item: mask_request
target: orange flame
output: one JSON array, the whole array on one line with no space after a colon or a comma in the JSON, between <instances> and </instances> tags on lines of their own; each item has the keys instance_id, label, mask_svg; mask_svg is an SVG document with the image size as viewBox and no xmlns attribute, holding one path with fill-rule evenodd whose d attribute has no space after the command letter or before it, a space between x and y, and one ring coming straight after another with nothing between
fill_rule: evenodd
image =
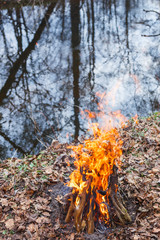
<instances>
[{"instance_id":1,"label":"orange flame","mask_svg":"<svg viewBox=\"0 0 160 240\"><path fill-rule=\"evenodd\" d=\"M102 94L98 92L97 91L96 96L99 97L98 107L98 111L97 113L87 110L81 111L81 114L86 117L89 121L89 128L92 128L93 123L91 121L92 119L96 119L99 121L98 126L102 129L106 131L107 131L112 128L122 126L123 123L127 121L127 118L123 115L121 114L120 110L115 111L111 111L111 110L108 106L108 98L111 93L107 94L104 93Z\"/></svg>"},{"instance_id":2,"label":"orange flame","mask_svg":"<svg viewBox=\"0 0 160 240\"><path fill-rule=\"evenodd\" d=\"M100 129L99 128L97 123L93 123L92 127L94 138L90 138L84 141L84 144L80 144L77 146L70 146L74 153L76 170L73 171L70 176L70 181L67 185L71 187L79 194L83 193L84 186L85 188L90 180L90 190L92 194L96 190L96 197L95 202L100 206L100 210L101 214L104 218L104 222L108 221L109 217L107 206L105 204L105 198L107 198L107 191L104 197L97 191L99 190L106 191L108 187L109 183L109 177L113 171L113 167L115 164L119 166L121 165L120 158L122 152L121 148L122 144L122 140L120 140L119 136L118 131L114 128L107 132ZM75 205L78 206L79 202L79 197L77 197Z\"/></svg>"},{"instance_id":3,"label":"orange flame","mask_svg":"<svg viewBox=\"0 0 160 240\"><path fill-rule=\"evenodd\" d=\"M109 214L108 210L107 203L109 203L109 191L110 177L113 172L113 167L116 166L120 168L121 164L120 156L122 155L122 150L121 150L123 142L120 138L117 128L114 126L122 126L126 120L126 118L122 115L120 111L110 113L106 116L103 103L107 104L106 98L106 94L101 94L97 93L97 95L101 100L97 107L99 111L97 114L93 112L86 110L83 113L87 114L87 118L90 120L89 125L93 133L93 136L85 140L82 144L67 147L73 150L73 156L75 160L74 164L76 168L70 175L70 181L68 182L68 186L73 188L72 192L77 194L75 202L76 209L79 207L80 200L80 196L83 192L84 189L86 189L86 193L91 195L94 199L94 203L99 207L100 216L98 216L98 220L103 221L106 223L109 221ZM102 119L100 123L94 123L90 121L94 118L98 118ZM117 184L115 187L115 191L119 190ZM95 209L95 205L94 206L93 209Z\"/></svg>"}]
</instances>

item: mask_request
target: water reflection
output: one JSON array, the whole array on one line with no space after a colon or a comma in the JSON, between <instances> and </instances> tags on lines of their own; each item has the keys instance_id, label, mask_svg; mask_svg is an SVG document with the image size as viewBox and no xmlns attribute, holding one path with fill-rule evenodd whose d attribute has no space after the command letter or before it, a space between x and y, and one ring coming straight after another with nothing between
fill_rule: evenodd
<instances>
[{"instance_id":1,"label":"water reflection","mask_svg":"<svg viewBox=\"0 0 160 240\"><path fill-rule=\"evenodd\" d=\"M79 115L80 109L79 111L80 103L80 91L79 93L80 86L79 88L80 66L80 2L79 0L75 2L71 1L70 2L70 6L71 26L71 37L72 57L72 61L73 81L73 89L74 109L74 125L75 129L74 136L75 140L77 140L79 135L79 130L80 124L79 119Z\"/></svg>"},{"instance_id":2,"label":"water reflection","mask_svg":"<svg viewBox=\"0 0 160 240\"><path fill-rule=\"evenodd\" d=\"M160 53L158 32L160 23L157 12L160 12L160 5L158 0L153 1L149 0L140 2L123 0L83 0L57 1L44 6L28 6L11 8L0 10L0 39L1 43L0 56L1 61L0 74L1 79L0 84L0 149L2 158L13 156L16 148L18 154L22 155L28 152L37 152L40 147L50 142L52 138L58 137L60 140L67 141L66 134L70 134L69 140L75 138L84 133L88 123L80 116L81 109L89 109L96 112L97 91L101 92L105 91L109 97L109 104L106 108L106 114L109 109L115 110L120 109L125 116L140 115L144 115L160 109L160 83L159 60ZM155 37L145 37L153 34Z\"/></svg>"}]
</instances>

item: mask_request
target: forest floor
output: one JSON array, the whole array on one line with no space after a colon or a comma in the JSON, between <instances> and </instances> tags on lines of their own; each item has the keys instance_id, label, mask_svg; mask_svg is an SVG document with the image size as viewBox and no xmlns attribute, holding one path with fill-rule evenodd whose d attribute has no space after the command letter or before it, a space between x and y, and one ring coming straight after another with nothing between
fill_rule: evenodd
<instances>
[{"instance_id":1,"label":"forest floor","mask_svg":"<svg viewBox=\"0 0 160 240\"><path fill-rule=\"evenodd\" d=\"M119 130L123 143L122 167L119 173L119 190L125 202L126 207L133 220L131 224L122 227L117 225L113 228L100 230L96 229L94 234L88 235L85 229L81 234L76 233L73 222L66 224L64 221L65 216L63 196L70 191L65 184L74 168L74 159L70 156L71 152L67 148L67 144L61 144L57 141L53 141L50 147L37 155L31 156L27 156L23 159L15 158L7 159L0 162L0 239L25 240L29 239L36 240L50 239L73 240L97 239L138 240L160 239L160 113L156 113L151 116L139 120L137 125L134 120L128 121L128 126Z\"/></svg>"}]
</instances>

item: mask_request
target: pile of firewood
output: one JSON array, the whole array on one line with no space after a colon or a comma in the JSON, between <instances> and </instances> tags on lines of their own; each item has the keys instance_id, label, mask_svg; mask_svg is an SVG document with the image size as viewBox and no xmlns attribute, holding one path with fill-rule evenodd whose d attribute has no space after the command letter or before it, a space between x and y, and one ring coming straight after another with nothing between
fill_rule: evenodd
<instances>
[{"instance_id":1,"label":"pile of firewood","mask_svg":"<svg viewBox=\"0 0 160 240\"><path fill-rule=\"evenodd\" d=\"M118 182L117 168L114 164L113 168L113 172L110 176L108 187L106 190L97 189L95 188L91 189L92 176L85 182L85 186L80 194L73 188L71 193L67 194L65 198L67 203L68 209L66 217L64 222L69 223L73 218L77 232L82 231L86 226L88 234L93 234L95 227L100 221L104 221L104 225L109 225L114 222L115 216L119 219L119 222L123 225L127 223L132 221L127 211L122 202L122 199L120 195L117 190ZM96 198L97 194L101 194L103 196L104 202L100 204L97 203ZM102 216L101 210L100 209L102 204L107 211L109 216ZM109 217L109 222L104 220ZM78 198L78 203L76 202ZM85 179L85 176L82 177Z\"/></svg>"}]
</instances>

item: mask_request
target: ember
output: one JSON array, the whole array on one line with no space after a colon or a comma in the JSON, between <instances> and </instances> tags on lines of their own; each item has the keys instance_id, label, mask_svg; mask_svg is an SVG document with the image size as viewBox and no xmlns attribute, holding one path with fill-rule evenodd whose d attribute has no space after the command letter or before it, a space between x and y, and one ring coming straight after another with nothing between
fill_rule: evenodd
<instances>
[{"instance_id":1,"label":"ember","mask_svg":"<svg viewBox=\"0 0 160 240\"><path fill-rule=\"evenodd\" d=\"M83 228L84 222L87 226L87 232L90 234L94 232L95 225L102 223L106 226L109 226L111 221L112 216L111 209L113 209L120 221L123 225L132 220L123 205L118 194L118 184L117 169L120 168L121 163L120 158L122 154L121 148L123 143L116 128L112 128L107 131L100 128L98 123L92 123L90 126L93 132L93 137L90 138L84 141L84 143L77 146L70 146L74 153L76 170L74 170L70 176L70 180L67 185L72 188L72 192L68 200L70 203L67 215L65 221L68 222L70 221L72 216L74 217L74 223L77 231L80 232ZM87 113L91 115L89 116L93 118L93 114Z\"/></svg>"}]
</instances>

